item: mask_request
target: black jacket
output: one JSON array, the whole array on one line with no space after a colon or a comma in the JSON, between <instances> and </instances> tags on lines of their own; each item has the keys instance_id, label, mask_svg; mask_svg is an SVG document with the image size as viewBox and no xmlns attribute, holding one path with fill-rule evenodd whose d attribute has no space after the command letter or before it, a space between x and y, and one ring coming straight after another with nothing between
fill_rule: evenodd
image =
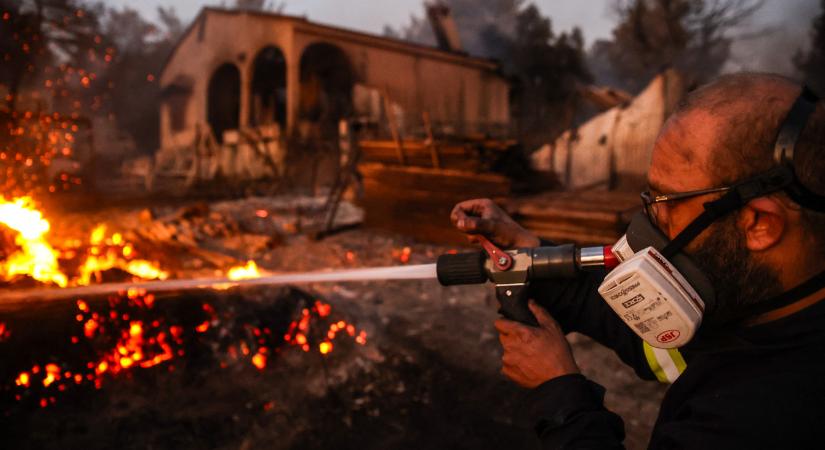
<instances>
[{"instance_id":1,"label":"black jacket","mask_svg":"<svg viewBox=\"0 0 825 450\"><path fill-rule=\"evenodd\" d=\"M655 350L645 344L613 312L595 291L601 277L593 277L572 283L535 284L532 295L559 321L566 332L577 331L590 337L610 348L643 379L673 381L662 403L649 446L650 449L825 449L825 301L817 303L792 315L776 321L752 327L739 326L712 332L701 329L688 345L676 351ZM531 392L528 410L544 449L623 449L624 429L622 419L603 406L604 388L580 375L568 375L548 381Z\"/></svg>"}]
</instances>

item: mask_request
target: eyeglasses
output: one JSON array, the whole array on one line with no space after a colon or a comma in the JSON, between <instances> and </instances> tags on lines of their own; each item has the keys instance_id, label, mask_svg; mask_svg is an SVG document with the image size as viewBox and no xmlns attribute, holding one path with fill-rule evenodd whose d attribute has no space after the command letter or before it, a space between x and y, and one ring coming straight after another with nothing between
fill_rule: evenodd
<instances>
[{"instance_id":1,"label":"eyeglasses","mask_svg":"<svg viewBox=\"0 0 825 450\"><path fill-rule=\"evenodd\" d=\"M645 212L653 224L657 226L658 216L658 204L663 203L683 200L708 194L717 193L721 193L729 191L732 187L731 186L720 187L677 193L654 195L649 191L645 191L641 193L641 198L644 206Z\"/></svg>"}]
</instances>

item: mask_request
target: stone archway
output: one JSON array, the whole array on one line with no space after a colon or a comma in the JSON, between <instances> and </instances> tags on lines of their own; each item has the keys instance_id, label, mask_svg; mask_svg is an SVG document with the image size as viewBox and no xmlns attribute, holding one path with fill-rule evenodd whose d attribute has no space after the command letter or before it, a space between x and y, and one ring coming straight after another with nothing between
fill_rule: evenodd
<instances>
[{"instance_id":1,"label":"stone archway","mask_svg":"<svg viewBox=\"0 0 825 450\"><path fill-rule=\"evenodd\" d=\"M300 120L314 123L318 125L322 136L332 135L336 134L339 120L350 117L352 113L352 89L355 82L355 75L348 57L339 47L326 43L316 43L310 45L303 51L300 62Z\"/></svg>"},{"instance_id":2,"label":"stone archway","mask_svg":"<svg viewBox=\"0 0 825 450\"><path fill-rule=\"evenodd\" d=\"M234 64L226 63L217 68L210 79L207 96L207 120L218 142L222 144L224 131L238 129L240 122L240 107L241 81L240 72Z\"/></svg>"},{"instance_id":3,"label":"stone archway","mask_svg":"<svg viewBox=\"0 0 825 450\"><path fill-rule=\"evenodd\" d=\"M249 125L256 126L277 123L283 127L286 123L286 108L287 102L286 63L283 52L278 48L273 46L267 46L260 51L253 62L252 71L252 79L250 96Z\"/></svg>"}]
</instances>

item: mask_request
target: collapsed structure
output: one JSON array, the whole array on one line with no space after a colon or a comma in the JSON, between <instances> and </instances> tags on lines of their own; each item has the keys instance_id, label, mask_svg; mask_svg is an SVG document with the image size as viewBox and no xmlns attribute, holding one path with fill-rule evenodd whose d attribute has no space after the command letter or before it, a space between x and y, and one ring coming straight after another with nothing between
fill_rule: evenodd
<instances>
[{"instance_id":1,"label":"collapsed structure","mask_svg":"<svg viewBox=\"0 0 825 450\"><path fill-rule=\"evenodd\" d=\"M655 140L664 122L685 94L686 88L682 77L676 70L668 69L655 77L639 95L596 116L579 127L565 131L555 142L544 146L532 155L533 166L538 170L554 173L563 186L570 191L597 188L612 190L623 187L633 190L644 183Z\"/></svg>"},{"instance_id":2,"label":"collapsed structure","mask_svg":"<svg viewBox=\"0 0 825 450\"><path fill-rule=\"evenodd\" d=\"M184 34L161 73L162 98L160 136L161 148L156 158L156 171L185 176L189 181L212 178L218 175L251 179L275 175L283 169L285 137L317 142L337 139L339 124L343 119L369 129L389 119L400 130L414 128L426 113L431 124L459 134L507 127L509 120L509 85L494 61L467 56L452 44L441 49L310 22L304 18L272 13L204 8Z\"/></svg>"}]
</instances>

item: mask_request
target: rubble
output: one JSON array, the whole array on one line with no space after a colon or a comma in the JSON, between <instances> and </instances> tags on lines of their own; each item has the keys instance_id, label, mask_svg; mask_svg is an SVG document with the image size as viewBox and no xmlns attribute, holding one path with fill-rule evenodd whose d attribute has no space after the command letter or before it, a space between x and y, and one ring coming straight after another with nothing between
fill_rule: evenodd
<instances>
[{"instance_id":1,"label":"rubble","mask_svg":"<svg viewBox=\"0 0 825 450\"><path fill-rule=\"evenodd\" d=\"M287 196L281 197L253 197L237 200L222 201L211 204L201 202L182 207L147 209L140 212L137 224L124 230L124 236L165 262L167 266L200 269L207 265L213 268L223 270L259 256L267 251L282 245L288 238L318 229L323 225L325 197ZM333 229L347 228L359 225L364 219L364 211L345 200L339 207L333 223Z\"/></svg>"}]
</instances>

